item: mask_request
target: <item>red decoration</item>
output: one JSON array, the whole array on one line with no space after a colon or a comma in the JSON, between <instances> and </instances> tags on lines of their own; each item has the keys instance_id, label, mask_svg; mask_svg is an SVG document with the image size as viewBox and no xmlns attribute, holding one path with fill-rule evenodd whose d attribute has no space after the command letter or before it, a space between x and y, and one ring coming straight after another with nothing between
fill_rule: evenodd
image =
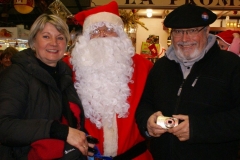
<instances>
[{"instance_id":1,"label":"red decoration","mask_svg":"<svg viewBox=\"0 0 240 160\"><path fill-rule=\"evenodd\" d=\"M157 49L155 45L156 44L153 44L148 47L151 52L151 55L154 57L156 57L158 53Z\"/></svg>"},{"instance_id":2,"label":"red decoration","mask_svg":"<svg viewBox=\"0 0 240 160\"><path fill-rule=\"evenodd\" d=\"M238 11L234 10L236 11L232 11L234 12L232 13L236 15Z\"/></svg>"}]
</instances>

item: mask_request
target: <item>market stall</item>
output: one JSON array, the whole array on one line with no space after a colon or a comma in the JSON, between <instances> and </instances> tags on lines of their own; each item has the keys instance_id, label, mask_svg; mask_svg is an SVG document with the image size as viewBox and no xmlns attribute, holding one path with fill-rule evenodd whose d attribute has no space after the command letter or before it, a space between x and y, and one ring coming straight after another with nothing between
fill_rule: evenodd
<instances>
[{"instance_id":1,"label":"market stall","mask_svg":"<svg viewBox=\"0 0 240 160\"><path fill-rule=\"evenodd\" d=\"M19 50L22 50L28 48L28 40L29 30L24 29L24 27L23 25L19 25L16 27L0 27L0 50L4 50L6 48L10 46L14 47Z\"/></svg>"}]
</instances>

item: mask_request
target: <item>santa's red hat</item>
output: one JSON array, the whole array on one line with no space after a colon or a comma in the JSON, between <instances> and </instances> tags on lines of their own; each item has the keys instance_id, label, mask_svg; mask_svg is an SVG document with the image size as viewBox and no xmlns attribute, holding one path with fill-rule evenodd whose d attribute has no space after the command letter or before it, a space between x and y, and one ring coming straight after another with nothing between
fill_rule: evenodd
<instances>
[{"instance_id":1,"label":"santa's red hat","mask_svg":"<svg viewBox=\"0 0 240 160\"><path fill-rule=\"evenodd\" d=\"M101 22L107 22L116 25L122 25L123 27L123 22L119 15L118 6L117 2L115 1L111 1L111 2L105 5L96 7L91 9L82 11L76 14L74 17L77 22L78 23L83 26L83 31L90 26L96 23Z\"/></svg>"},{"instance_id":2,"label":"santa's red hat","mask_svg":"<svg viewBox=\"0 0 240 160\"><path fill-rule=\"evenodd\" d=\"M234 38L233 33L240 33L239 31L226 30L226 31L221 32L216 35L217 38L219 38L226 43L226 44L231 45L232 42Z\"/></svg>"}]
</instances>

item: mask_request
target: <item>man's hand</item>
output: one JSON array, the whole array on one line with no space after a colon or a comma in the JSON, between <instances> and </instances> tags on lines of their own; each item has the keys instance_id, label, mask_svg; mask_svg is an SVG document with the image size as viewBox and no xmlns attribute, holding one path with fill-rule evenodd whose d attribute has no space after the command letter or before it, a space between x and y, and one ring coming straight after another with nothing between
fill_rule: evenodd
<instances>
[{"instance_id":1,"label":"man's hand","mask_svg":"<svg viewBox=\"0 0 240 160\"><path fill-rule=\"evenodd\" d=\"M157 137L161 136L161 135L167 131L168 130L164 129L158 125L156 123L158 115L159 116L163 116L162 113L163 112L157 111L159 112L155 112L153 115L152 114L149 118L147 122L147 129L150 136Z\"/></svg>"},{"instance_id":2,"label":"man's hand","mask_svg":"<svg viewBox=\"0 0 240 160\"><path fill-rule=\"evenodd\" d=\"M174 118L178 118L178 119L183 121L177 126L170 129L168 129L168 132L173 134L178 137L178 138L180 141L184 141L188 140L190 136L189 129L189 117L186 115L173 115Z\"/></svg>"}]
</instances>

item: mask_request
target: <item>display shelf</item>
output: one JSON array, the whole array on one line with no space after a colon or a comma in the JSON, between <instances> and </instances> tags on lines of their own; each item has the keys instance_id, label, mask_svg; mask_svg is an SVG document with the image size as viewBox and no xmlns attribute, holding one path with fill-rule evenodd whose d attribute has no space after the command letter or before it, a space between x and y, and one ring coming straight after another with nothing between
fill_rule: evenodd
<instances>
[{"instance_id":1,"label":"display shelf","mask_svg":"<svg viewBox=\"0 0 240 160\"><path fill-rule=\"evenodd\" d=\"M236 30L240 31L240 28L238 27L210 27L210 31L218 32L222 31L231 30Z\"/></svg>"},{"instance_id":2,"label":"display shelf","mask_svg":"<svg viewBox=\"0 0 240 160\"><path fill-rule=\"evenodd\" d=\"M0 39L0 50L3 50L10 46L14 47L18 50L20 51L29 47L28 44L28 40L18 39Z\"/></svg>"}]
</instances>

